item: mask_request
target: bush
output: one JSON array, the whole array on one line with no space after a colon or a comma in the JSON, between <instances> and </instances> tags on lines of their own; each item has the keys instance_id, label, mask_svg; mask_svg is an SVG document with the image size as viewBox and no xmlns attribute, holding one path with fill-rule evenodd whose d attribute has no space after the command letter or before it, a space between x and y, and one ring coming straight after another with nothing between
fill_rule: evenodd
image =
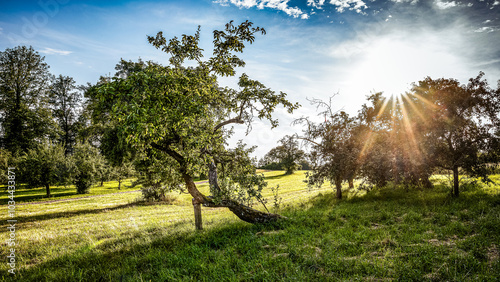
<instances>
[{"instance_id":1,"label":"bush","mask_svg":"<svg viewBox=\"0 0 500 282\"><path fill-rule=\"evenodd\" d=\"M144 200L149 201L166 201L166 197L165 193L169 190L165 187L160 185L147 185L149 186L145 186L141 187L141 190Z\"/></svg>"},{"instance_id":2,"label":"bush","mask_svg":"<svg viewBox=\"0 0 500 282\"><path fill-rule=\"evenodd\" d=\"M104 162L104 159L96 148L87 143L81 143L76 145L74 149L74 153L72 157L72 162L73 166L72 171L72 178L77 190L77 194L84 194L89 193L90 187L95 183L98 178L99 169Z\"/></svg>"}]
</instances>

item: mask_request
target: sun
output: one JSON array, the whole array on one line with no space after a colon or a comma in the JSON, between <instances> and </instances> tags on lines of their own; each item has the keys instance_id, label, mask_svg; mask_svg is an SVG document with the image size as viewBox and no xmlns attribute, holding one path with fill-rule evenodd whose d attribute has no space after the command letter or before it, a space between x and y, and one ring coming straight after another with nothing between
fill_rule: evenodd
<instances>
[{"instance_id":1,"label":"sun","mask_svg":"<svg viewBox=\"0 0 500 282\"><path fill-rule=\"evenodd\" d=\"M403 42L392 42L388 40L380 40L366 50L363 58L357 66L355 72L364 84L368 85L377 91L383 92L386 97L396 95L400 95L408 91L411 86L412 81L416 78L415 73L422 67L421 63L418 59L420 51L414 47Z\"/></svg>"}]
</instances>

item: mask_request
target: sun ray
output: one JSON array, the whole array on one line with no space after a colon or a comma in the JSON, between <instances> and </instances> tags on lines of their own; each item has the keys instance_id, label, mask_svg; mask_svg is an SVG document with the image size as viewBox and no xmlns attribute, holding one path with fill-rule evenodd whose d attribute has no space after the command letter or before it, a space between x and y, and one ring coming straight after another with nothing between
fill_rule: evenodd
<instances>
[{"instance_id":1,"label":"sun ray","mask_svg":"<svg viewBox=\"0 0 500 282\"><path fill-rule=\"evenodd\" d=\"M427 118L422 113L408 96L408 95L404 94L406 95L401 95L401 96L403 100L403 104L406 102L413 110L419 117L423 122L427 124L428 122Z\"/></svg>"},{"instance_id":2,"label":"sun ray","mask_svg":"<svg viewBox=\"0 0 500 282\"><path fill-rule=\"evenodd\" d=\"M429 106L435 109L439 109L439 107L435 104L430 101L422 96L416 93L412 93L412 97L413 96L415 97Z\"/></svg>"},{"instance_id":3,"label":"sun ray","mask_svg":"<svg viewBox=\"0 0 500 282\"><path fill-rule=\"evenodd\" d=\"M405 103L401 103L400 106L401 107L405 133L407 136L407 140L409 140L412 151L420 157L421 153L414 133L413 127L409 118L409 116L405 106Z\"/></svg>"},{"instance_id":4,"label":"sun ray","mask_svg":"<svg viewBox=\"0 0 500 282\"><path fill-rule=\"evenodd\" d=\"M358 160L360 160L363 158L366 151L371 145L373 142L373 131L370 127L370 129L365 139L365 143L364 141L363 147L358 156ZM385 110L389 101L389 99L384 99L384 102L381 107L375 119L377 122Z\"/></svg>"}]
</instances>

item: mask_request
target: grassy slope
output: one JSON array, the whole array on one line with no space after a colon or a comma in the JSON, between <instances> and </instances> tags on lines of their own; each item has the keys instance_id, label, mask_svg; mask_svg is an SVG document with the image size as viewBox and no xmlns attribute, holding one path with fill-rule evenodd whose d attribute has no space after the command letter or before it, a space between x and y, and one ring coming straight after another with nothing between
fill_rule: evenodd
<instances>
[{"instance_id":1,"label":"grassy slope","mask_svg":"<svg viewBox=\"0 0 500 282\"><path fill-rule=\"evenodd\" d=\"M500 246L500 188L494 187L465 191L459 199L450 199L446 188L439 186L433 190L408 192L388 188L340 201L335 200L329 188L308 192L300 172L292 176L280 176L280 172L268 172L269 185L280 184L280 195L288 206L280 212L290 219L273 226L251 225L240 221L227 210L203 208L204 232L194 232L192 210L188 195L180 195L174 205L138 205L133 202L140 193L112 195L48 204L17 206L19 226L16 234L18 241L16 253L21 271L15 276L19 281L118 281L233 280L294 280L305 281L342 279L461 280L476 279L493 281L500 276L499 250ZM0 213L2 239L6 237L6 207L2 206ZM6 263L0 263L0 276L5 280L11 279ZM269 198L268 207L272 206L271 190L264 194ZM3 239L1 250L4 258L7 247Z\"/></svg>"}]
</instances>

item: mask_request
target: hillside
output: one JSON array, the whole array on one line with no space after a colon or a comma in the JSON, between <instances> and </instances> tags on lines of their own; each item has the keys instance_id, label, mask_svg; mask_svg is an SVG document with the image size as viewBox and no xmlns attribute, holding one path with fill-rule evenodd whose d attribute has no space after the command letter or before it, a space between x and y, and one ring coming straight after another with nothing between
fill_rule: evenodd
<instances>
[{"instance_id":1,"label":"hillside","mask_svg":"<svg viewBox=\"0 0 500 282\"><path fill-rule=\"evenodd\" d=\"M279 195L282 199L280 213L289 219L273 225L251 225L240 221L227 210L203 208L204 231L194 232L192 210L188 195L173 195L171 205L147 205L136 201L139 193L110 194L67 201L16 206L16 241L17 279L24 281L173 281L180 280L205 281L252 280L265 281L282 280L313 281L336 280L470 280L493 281L500 276L499 250L500 246L500 186L467 185L458 200L449 196L449 188L437 183L433 190L423 190L388 187L354 195L340 201L335 200L330 187L309 191L303 182L304 175L301 171L291 176L282 176L282 172L266 172L270 186L280 184ZM7 238L7 207L1 206L2 237ZM265 193L268 208L273 211L273 192L269 188ZM3 280L8 282L7 263L0 265ZM2 250L8 249L4 240ZM20 190L18 196L28 192Z\"/></svg>"}]
</instances>

